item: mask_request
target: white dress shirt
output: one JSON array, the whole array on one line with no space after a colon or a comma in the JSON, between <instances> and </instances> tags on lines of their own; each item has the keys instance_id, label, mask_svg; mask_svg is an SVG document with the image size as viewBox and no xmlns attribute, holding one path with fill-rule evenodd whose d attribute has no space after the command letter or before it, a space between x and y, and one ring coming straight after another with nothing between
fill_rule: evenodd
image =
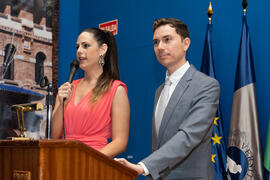
<instances>
[{"instance_id":1,"label":"white dress shirt","mask_svg":"<svg viewBox=\"0 0 270 180\"><path fill-rule=\"evenodd\" d=\"M166 76L165 81L168 77L172 83L170 86L169 93L169 100L178 83L181 79L190 66L189 62L187 61L186 63L177 70L170 75L169 75L167 70L166 72ZM158 108L156 108L155 111L155 120L157 116L157 110ZM159 99L156 106L157 107L159 106Z\"/></svg>"}]
</instances>

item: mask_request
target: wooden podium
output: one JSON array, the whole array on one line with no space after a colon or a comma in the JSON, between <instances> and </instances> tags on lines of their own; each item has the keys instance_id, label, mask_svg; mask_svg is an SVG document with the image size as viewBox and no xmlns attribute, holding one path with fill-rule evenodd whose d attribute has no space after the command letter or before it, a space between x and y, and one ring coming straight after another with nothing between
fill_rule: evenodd
<instances>
[{"instance_id":1,"label":"wooden podium","mask_svg":"<svg viewBox=\"0 0 270 180\"><path fill-rule=\"evenodd\" d=\"M2 140L0 143L0 179L3 180L129 180L137 177L137 173L134 171L111 159L99 152L76 140L56 140L22 141Z\"/></svg>"}]
</instances>

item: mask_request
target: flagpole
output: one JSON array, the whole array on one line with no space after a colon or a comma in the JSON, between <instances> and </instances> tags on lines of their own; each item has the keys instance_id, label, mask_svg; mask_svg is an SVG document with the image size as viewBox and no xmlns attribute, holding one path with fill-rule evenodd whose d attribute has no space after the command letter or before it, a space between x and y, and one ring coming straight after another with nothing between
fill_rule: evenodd
<instances>
[{"instance_id":1,"label":"flagpole","mask_svg":"<svg viewBox=\"0 0 270 180\"><path fill-rule=\"evenodd\" d=\"M243 0L242 4L243 10L243 14L246 15L246 11L248 10L246 10L248 5L248 1L247 0Z\"/></svg>"},{"instance_id":2,"label":"flagpole","mask_svg":"<svg viewBox=\"0 0 270 180\"><path fill-rule=\"evenodd\" d=\"M246 16L248 2L247 0L243 0L242 5L243 9L242 28L236 71L235 80L230 126L230 130L227 154L227 174L232 179L253 179L264 180L264 171L262 162L260 138L259 125L256 98L256 90L255 86L256 80L253 59L251 44Z\"/></svg>"},{"instance_id":3,"label":"flagpole","mask_svg":"<svg viewBox=\"0 0 270 180\"><path fill-rule=\"evenodd\" d=\"M226 149L224 136L223 131L223 122L222 124L223 119L221 116L220 105L219 105L217 110L216 115L213 121L213 128L211 140L211 156L212 166L214 174L216 180L227 180L226 171ZM208 19L207 29L203 51L202 61L201 68L201 72L202 72L209 76L213 78L216 78L215 74L214 61L212 45L212 23L213 9L210 1L207 13Z\"/></svg>"},{"instance_id":4,"label":"flagpole","mask_svg":"<svg viewBox=\"0 0 270 180\"><path fill-rule=\"evenodd\" d=\"M212 8L211 2L210 1L207 13L208 17L208 21L210 25L212 22L213 9Z\"/></svg>"}]
</instances>

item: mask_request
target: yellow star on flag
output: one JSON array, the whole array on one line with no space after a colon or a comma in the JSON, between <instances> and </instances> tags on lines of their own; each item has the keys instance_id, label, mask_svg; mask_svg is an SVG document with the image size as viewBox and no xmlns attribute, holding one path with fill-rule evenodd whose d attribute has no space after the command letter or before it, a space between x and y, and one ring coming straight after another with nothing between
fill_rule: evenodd
<instances>
[{"instance_id":1,"label":"yellow star on flag","mask_svg":"<svg viewBox=\"0 0 270 180\"><path fill-rule=\"evenodd\" d=\"M215 159L214 159L216 156L216 154L212 154L211 159L213 163L215 163Z\"/></svg>"},{"instance_id":2,"label":"yellow star on flag","mask_svg":"<svg viewBox=\"0 0 270 180\"><path fill-rule=\"evenodd\" d=\"M222 140L222 135L221 137L217 136L216 132L214 137L211 137L211 138L213 141L213 145L217 144L215 143L221 144L220 141L221 138Z\"/></svg>"},{"instance_id":3,"label":"yellow star on flag","mask_svg":"<svg viewBox=\"0 0 270 180\"><path fill-rule=\"evenodd\" d=\"M217 119L218 121L219 117L215 117L214 122L215 125L218 126Z\"/></svg>"}]
</instances>

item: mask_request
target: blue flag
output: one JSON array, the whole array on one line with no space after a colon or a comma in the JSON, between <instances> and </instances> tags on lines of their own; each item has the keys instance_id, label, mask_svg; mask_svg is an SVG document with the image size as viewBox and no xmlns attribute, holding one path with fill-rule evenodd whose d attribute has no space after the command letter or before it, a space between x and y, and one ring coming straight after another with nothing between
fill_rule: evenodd
<instances>
[{"instance_id":1,"label":"blue flag","mask_svg":"<svg viewBox=\"0 0 270 180\"><path fill-rule=\"evenodd\" d=\"M261 154L261 148L259 135L258 118L256 101L255 86L255 73L250 39L247 24L246 16L244 13L243 18L242 32L240 45L236 72L234 92L232 109L230 126L230 130L228 146L227 157L227 174L229 179L236 180L248 179L255 180L263 180L264 177Z\"/></svg>"},{"instance_id":2,"label":"blue flag","mask_svg":"<svg viewBox=\"0 0 270 180\"><path fill-rule=\"evenodd\" d=\"M218 106L218 108L215 119L214 118L213 131L211 141L212 146L211 148L213 169L215 177L216 180L223 180L227 179L226 176L226 153L225 142L223 132L223 125L221 115L220 106ZM212 24L208 24L207 27L206 37L205 41L203 54L201 67L201 71L213 78L217 78L215 76L215 72L213 58L212 45L211 38Z\"/></svg>"}]
</instances>

